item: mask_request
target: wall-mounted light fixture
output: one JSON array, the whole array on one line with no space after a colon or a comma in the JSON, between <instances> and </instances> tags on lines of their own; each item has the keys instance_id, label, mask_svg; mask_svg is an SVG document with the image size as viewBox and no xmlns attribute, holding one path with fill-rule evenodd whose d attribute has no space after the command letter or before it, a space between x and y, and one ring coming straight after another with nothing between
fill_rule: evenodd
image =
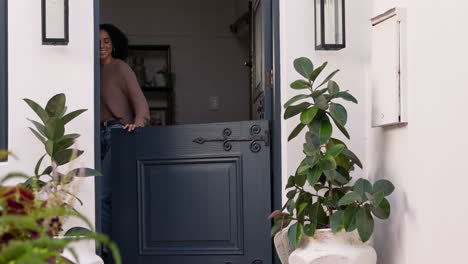
<instances>
[{"instance_id":1,"label":"wall-mounted light fixture","mask_svg":"<svg viewBox=\"0 0 468 264\"><path fill-rule=\"evenodd\" d=\"M315 50L337 50L345 48L345 0L315 0Z\"/></svg>"},{"instance_id":2,"label":"wall-mounted light fixture","mask_svg":"<svg viewBox=\"0 0 468 264\"><path fill-rule=\"evenodd\" d=\"M69 0L42 0L42 41L43 45L67 45L69 41L69 9L68 11L69 4Z\"/></svg>"}]
</instances>

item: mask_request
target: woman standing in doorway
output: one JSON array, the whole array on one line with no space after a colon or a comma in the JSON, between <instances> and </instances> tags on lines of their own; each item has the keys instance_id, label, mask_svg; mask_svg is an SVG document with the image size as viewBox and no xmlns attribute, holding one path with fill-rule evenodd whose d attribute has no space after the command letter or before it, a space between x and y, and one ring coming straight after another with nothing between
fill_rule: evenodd
<instances>
[{"instance_id":1,"label":"woman standing in doorway","mask_svg":"<svg viewBox=\"0 0 468 264\"><path fill-rule=\"evenodd\" d=\"M150 117L148 104L139 85L135 74L127 63L124 62L128 55L128 39L119 29L112 25L103 23L100 27L100 72L101 76L100 95L101 146L101 152L103 180L101 199L101 218L102 231L107 234L110 234L111 220L111 177L109 174L111 167L111 140L110 133L112 129L125 129L130 132L139 127L143 127L148 124Z\"/></svg>"}]
</instances>

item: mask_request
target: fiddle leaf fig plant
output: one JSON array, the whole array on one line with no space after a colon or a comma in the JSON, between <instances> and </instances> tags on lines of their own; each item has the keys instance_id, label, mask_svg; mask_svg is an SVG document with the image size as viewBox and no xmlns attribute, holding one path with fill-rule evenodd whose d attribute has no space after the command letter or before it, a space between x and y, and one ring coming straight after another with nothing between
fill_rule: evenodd
<instances>
[{"instance_id":1,"label":"fiddle leaf fig plant","mask_svg":"<svg viewBox=\"0 0 468 264\"><path fill-rule=\"evenodd\" d=\"M299 116L299 122L289 136L288 141L294 139L305 129L303 148L304 158L300 163L294 175L289 176L286 186L287 194L287 200L281 209L273 212L269 217L274 219L274 224L271 231L272 236L284 228L289 226L288 235L289 241L295 246L299 244L303 235L314 236L317 229L331 228L334 234L343 230L349 232L357 230L362 242L368 241L373 233L374 225L374 218L387 219L390 215L390 202L386 199L394 190L394 186L389 180L382 180L372 183L365 179L359 179L352 184L350 173L356 166L363 168L362 164L358 157L349 149L345 143L336 137L336 129L349 140L350 136L346 128L348 117L347 109L340 103L344 101L358 104L357 99L346 90L342 90L333 78L339 71L334 71L321 81L317 80L327 65L327 61L315 69L309 58L299 58L294 61L294 68L304 78L295 81L290 85L292 89L299 90L304 93L293 97L285 103L284 120Z\"/></svg>"}]
</instances>

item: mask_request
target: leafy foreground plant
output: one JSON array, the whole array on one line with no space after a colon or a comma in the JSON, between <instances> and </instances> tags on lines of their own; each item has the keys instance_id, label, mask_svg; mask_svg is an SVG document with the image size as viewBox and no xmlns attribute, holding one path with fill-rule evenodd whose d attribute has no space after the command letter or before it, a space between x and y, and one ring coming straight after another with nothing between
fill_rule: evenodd
<instances>
[{"instance_id":1,"label":"leafy foreground plant","mask_svg":"<svg viewBox=\"0 0 468 264\"><path fill-rule=\"evenodd\" d=\"M120 255L117 246L107 236L93 232L92 226L88 219L75 210L65 206L55 206L56 199L52 195L51 199L42 200L37 198L34 192L21 186L5 187L2 184L7 180L16 177L26 177L22 174L18 173L11 173L0 182L0 263L16 264L25 263L69 263L71 262L60 255L63 250L68 249L74 256L76 263L79 263L78 256L72 247L72 243L84 240L94 240L107 246L111 251L116 263L121 263ZM65 238L55 238L61 230L61 219L66 217L75 217L80 219L86 224L89 229L81 228L74 228L68 231ZM0 150L0 159L5 158L10 152Z\"/></svg>"},{"instance_id":2,"label":"leafy foreground plant","mask_svg":"<svg viewBox=\"0 0 468 264\"><path fill-rule=\"evenodd\" d=\"M345 127L348 118L347 111L344 106L335 101L339 99L352 102L359 103L348 91L341 91L337 83L332 79L339 70L334 71L320 83L316 85L317 78L326 67L327 61L315 70L311 61L306 58L299 58L294 61L294 66L297 72L305 78L291 83L291 89L308 91L306 93L292 97L285 105L284 120L300 115L300 122L290 134L288 141L294 139L303 129L307 128L303 150L305 156L296 171L295 175L290 176L285 189L291 189L287 194L288 199L281 210L274 211L269 217L275 219L271 232L272 236L292 223L288 231L289 241L295 246L299 244L303 235L314 236L316 229L330 228L335 233L343 230L350 232L357 230L362 241L367 242L373 233L374 223L374 216L381 219L387 219L390 214L390 205L386 197L394 191L394 185L388 180L379 180L372 185L367 179L358 179L354 184L350 184L351 178L350 173L356 165L362 169L362 164L356 155L339 139L332 137L334 124L346 138L351 139Z\"/></svg>"}]
</instances>

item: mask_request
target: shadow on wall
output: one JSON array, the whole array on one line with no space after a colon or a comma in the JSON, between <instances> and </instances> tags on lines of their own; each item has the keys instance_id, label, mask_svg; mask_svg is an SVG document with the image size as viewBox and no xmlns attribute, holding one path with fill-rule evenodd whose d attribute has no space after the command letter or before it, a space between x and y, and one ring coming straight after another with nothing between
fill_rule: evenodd
<instances>
[{"instance_id":1,"label":"shadow on wall","mask_svg":"<svg viewBox=\"0 0 468 264\"><path fill-rule=\"evenodd\" d=\"M376 181L380 179L387 179L395 183L395 191L393 195L388 198L391 205L391 210L390 221L376 220L374 230L373 240L372 242L377 252L378 258L378 264L406 264L401 262L401 256L405 255L404 251L406 250L405 241L405 221L412 216L411 211L408 205L407 196L404 187L398 184L399 182L392 173L392 169L388 168L389 150L388 148L389 138L394 130L401 129L396 126L380 128L373 129L373 138L371 142L371 154L374 156L370 159L374 167L368 172L372 181ZM401 162L407 162L403 160Z\"/></svg>"}]
</instances>

